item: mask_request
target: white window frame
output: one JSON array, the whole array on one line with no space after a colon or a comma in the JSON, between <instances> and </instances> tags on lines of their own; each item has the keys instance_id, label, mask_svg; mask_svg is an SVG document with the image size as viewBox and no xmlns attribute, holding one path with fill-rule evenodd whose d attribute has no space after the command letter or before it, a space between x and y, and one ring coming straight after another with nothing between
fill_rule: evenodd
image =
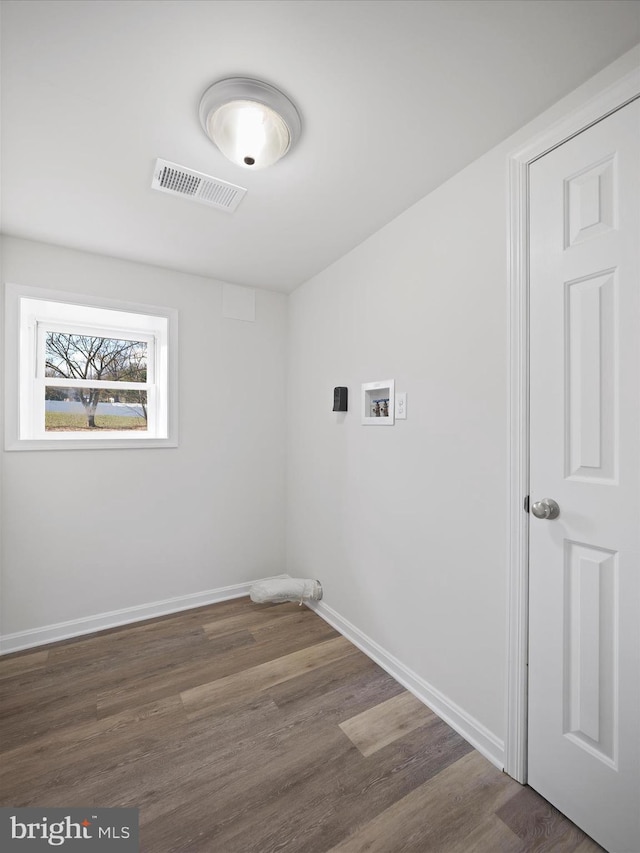
<instances>
[{"instance_id":1,"label":"white window frame","mask_svg":"<svg viewBox=\"0 0 640 853\"><path fill-rule=\"evenodd\" d=\"M7 284L5 304L5 450L96 449L177 447L177 309L124 302L96 297L11 284ZM46 331L147 342L147 380L143 382L118 382L99 380L62 379L44 376ZM64 387L96 387L147 390L147 430L102 430L98 433L83 431L46 432L45 425L45 386Z\"/></svg>"}]
</instances>

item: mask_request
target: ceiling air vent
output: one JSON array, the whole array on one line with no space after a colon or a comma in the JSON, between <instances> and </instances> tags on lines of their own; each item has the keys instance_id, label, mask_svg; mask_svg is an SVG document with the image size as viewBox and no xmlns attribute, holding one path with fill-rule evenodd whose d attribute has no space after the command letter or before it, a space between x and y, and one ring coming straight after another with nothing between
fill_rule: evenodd
<instances>
[{"instance_id":1,"label":"ceiling air vent","mask_svg":"<svg viewBox=\"0 0 640 853\"><path fill-rule=\"evenodd\" d=\"M229 212L234 211L246 193L246 189L167 161L158 158L156 162L152 184L152 188L171 194L187 198Z\"/></svg>"}]
</instances>

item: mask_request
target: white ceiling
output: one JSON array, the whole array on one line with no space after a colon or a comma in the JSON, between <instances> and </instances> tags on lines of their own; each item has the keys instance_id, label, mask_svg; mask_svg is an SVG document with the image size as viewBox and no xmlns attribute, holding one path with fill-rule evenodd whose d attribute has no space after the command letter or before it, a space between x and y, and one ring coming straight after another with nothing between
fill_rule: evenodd
<instances>
[{"instance_id":1,"label":"white ceiling","mask_svg":"<svg viewBox=\"0 0 640 853\"><path fill-rule=\"evenodd\" d=\"M316 0L2 0L2 229L5 233L174 268L242 284L289 292L630 48L640 40L640 3L630 0ZM201 93L214 81L230 76L254 76L282 88L296 103L303 117L303 133L297 148L272 168L254 173L227 162L202 132L197 113ZM150 189L154 163L157 156L248 188L248 193L233 215Z\"/></svg>"}]
</instances>

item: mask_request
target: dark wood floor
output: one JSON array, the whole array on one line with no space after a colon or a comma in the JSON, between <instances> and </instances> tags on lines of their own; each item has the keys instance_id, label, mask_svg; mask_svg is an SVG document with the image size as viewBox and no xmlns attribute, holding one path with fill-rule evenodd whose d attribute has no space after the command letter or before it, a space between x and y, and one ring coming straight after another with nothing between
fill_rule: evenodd
<instances>
[{"instance_id":1,"label":"dark wood floor","mask_svg":"<svg viewBox=\"0 0 640 853\"><path fill-rule=\"evenodd\" d=\"M0 806L135 806L140 808L141 850L147 853L269 853L277 851L304 853L401 853L524 853L530 851L593 853L601 849L529 788L524 788L492 766L463 739L313 612L293 604L268 606L240 599L0 658Z\"/></svg>"}]
</instances>

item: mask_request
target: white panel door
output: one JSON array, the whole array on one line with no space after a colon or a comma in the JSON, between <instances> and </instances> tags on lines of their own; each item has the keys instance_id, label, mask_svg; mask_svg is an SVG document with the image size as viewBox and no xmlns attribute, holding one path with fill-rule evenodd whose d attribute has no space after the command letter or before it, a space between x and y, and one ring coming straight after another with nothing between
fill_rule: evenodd
<instances>
[{"instance_id":1,"label":"white panel door","mask_svg":"<svg viewBox=\"0 0 640 853\"><path fill-rule=\"evenodd\" d=\"M530 172L531 277L530 282L530 529L529 784L612 853L640 853L640 191L640 101L633 102L533 163ZM533 515L533 504L549 497L561 508L558 518L541 519Z\"/></svg>"}]
</instances>

